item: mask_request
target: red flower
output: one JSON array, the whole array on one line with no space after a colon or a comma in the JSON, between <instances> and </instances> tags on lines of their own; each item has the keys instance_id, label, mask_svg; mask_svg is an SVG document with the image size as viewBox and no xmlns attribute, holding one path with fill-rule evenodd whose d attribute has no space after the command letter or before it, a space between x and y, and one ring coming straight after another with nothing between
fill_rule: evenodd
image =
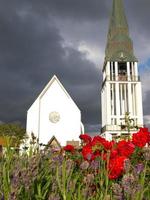
<instances>
[{"instance_id":1,"label":"red flower","mask_svg":"<svg viewBox=\"0 0 150 200\"><path fill-rule=\"evenodd\" d=\"M86 143L86 144L90 143L92 139L89 135L85 134L82 134L78 137Z\"/></svg>"},{"instance_id":2,"label":"red flower","mask_svg":"<svg viewBox=\"0 0 150 200\"><path fill-rule=\"evenodd\" d=\"M93 145L96 144L103 144L106 140L103 138L99 136L95 136L93 139L92 143Z\"/></svg>"},{"instance_id":3,"label":"red flower","mask_svg":"<svg viewBox=\"0 0 150 200\"><path fill-rule=\"evenodd\" d=\"M124 162L127 158L124 156L119 156L113 159L110 159L108 166L109 174L109 179L116 179L121 176L124 170Z\"/></svg>"},{"instance_id":4,"label":"red flower","mask_svg":"<svg viewBox=\"0 0 150 200\"><path fill-rule=\"evenodd\" d=\"M99 151L95 151L97 152L94 152L92 156L92 160L94 160L98 157L102 156L100 152Z\"/></svg>"},{"instance_id":5,"label":"red flower","mask_svg":"<svg viewBox=\"0 0 150 200\"><path fill-rule=\"evenodd\" d=\"M118 152L117 149L113 149L112 151L111 149L110 155L110 159L113 159L118 156Z\"/></svg>"},{"instance_id":6,"label":"red flower","mask_svg":"<svg viewBox=\"0 0 150 200\"><path fill-rule=\"evenodd\" d=\"M147 142L149 145L150 141L150 131L148 134L148 142Z\"/></svg>"},{"instance_id":7,"label":"red flower","mask_svg":"<svg viewBox=\"0 0 150 200\"><path fill-rule=\"evenodd\" d=\"M106 152L104 153L103 153L100 155L103 161L107 161L109 158L108 154Z\"/></svg>"},{"instance_id":8,"label":"red flower","mask_svg":"<svg viewBox=\"0 0 150 200\"><path fill-rule=\"evenodd\" d=\"M110 141L108 141L104 138L103 138L100 136L95 136L92 141L92 143L91 141L92 146L99 145L97 146L102 146L104 150L105 148L106 152L107 150L111 150L113 147L115 143L114 141L108 142Z\"/></svg>"},{"instance_id":9,"label":"red flower","mask_svg":"<svg viewBox=\"0 0 150 200\"><path fill-rule=\"evenodd\" d=\"M69 144L65 146L64 149L65 151L69 152L73 152L75 149L73 145L69 145Z\"/></svg>"},{"instance_id":10,"label":"red flower","mask_svg":"<svg viewBox=\"0 0 150 200\"><path fill-rule=\"evenodd\" d=\"M95 136L92 141L91 143L92 147L96 147L101 151L103 148L104 150L104 145L103 145L106 140L103 138L99 136Z\"/></svg>"},{"instance_id":11,"label":"red flower","mask_svg":"<svg viewBox=\"0 0 150 200\"><path fill-rule=\"evenodd\" d=\"M110 150L114 147L115 143L114 141L110 141L110 142L106 140L103 142L103 145L105 149L106 150Z\"/></svg>"},{"instance_id":12,"label":"red flower","mask_svg":"<svg viewBox=\"0 0 150 200\"><path fill-rule=\"evenodd\" d=\"M140 131L143 132L148 132L148 128L144 127L143 129L141 126Z\"/></svg>"},{"instance_id":13,"label":"red flower","mask_svg":"<svg viewBox=\"0 0 150 200\"><path fill-rule=\"evenodd\" d=\"M121 141L119 141L118 144L117 149L120 155L123 156L129 157L129 156L133 154L135 147L135 146L132 142L123 140Z\"/></svg>"},{"instance_id":14,"label":"red flower","mask_svg":"<svg viewBox=\"0 0 150 200\"><path fill-rule=\"evenodd\" d=\"M147 137L147 143L149 143L150 141L150 133L148 129L149 128L140 128L140 131L144 133L146 133Z\"/></svg>"},{"instance_id":15,"label":"red flower","mask_svg":"<svg viewBox=\"0 0 150 200\"><path fill-rule=\"evenodd\" d=\"M143 147L148 143L150 142L150 133L149 133L147 128L140 128L139 132L133 134L132 139L133 144L137 146L138 147L142 148Z\"/></svg>"},{"instance_id":16,"label":"red flower","mask_svg":"<svg viewBox=\"0 0 150 200\"><path fill-rule=\"evenodd\" d=\"M84 146L83 145L82 152L83 158L86 160L91 160L93 156L92 149L90 145L88 144Z\"/></svg>"}]
</instances>

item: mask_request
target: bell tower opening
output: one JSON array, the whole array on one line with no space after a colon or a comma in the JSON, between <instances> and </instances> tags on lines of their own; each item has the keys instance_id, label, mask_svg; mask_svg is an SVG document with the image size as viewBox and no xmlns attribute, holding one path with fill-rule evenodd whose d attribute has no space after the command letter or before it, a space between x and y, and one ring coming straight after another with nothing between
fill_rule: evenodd
<instances>
[{"instance_id":1,"label":"bell tower opening","mask_svg":"<svg viewBox=\"0 0 150 200\"><path fill-rule=\"evenodd\" d=\"M118 75L125 76L127 75L127 63L125 62L118 62Z\"/></svg>"},{"instance_id":2,"label":"bell tower opening","mask_svg":"<svg viewBox=\"0 0 150 200\"><path fill-rule=\"evenodd\" d=\"M125 80L123 81L127 80L127 62L118 62L118 80Z\"/></svg>"}]
</instances>

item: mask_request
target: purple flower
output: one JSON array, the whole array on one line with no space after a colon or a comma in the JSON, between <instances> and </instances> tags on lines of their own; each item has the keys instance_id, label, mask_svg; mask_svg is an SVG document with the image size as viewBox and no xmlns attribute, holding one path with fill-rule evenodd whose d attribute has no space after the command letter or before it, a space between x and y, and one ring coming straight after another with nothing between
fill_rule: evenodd
<instances>
[{"instance_id":1,"label":"purple flower","mask_svg":"<svg viewBox=\"0 0 150 200\"><path fill-rule=\"evenodd\" d=\"M91 163L90 167L92 170L96 170L100 168L99 167L100 164L98 160L93 160Z\"/></svg>"},{"instance_id":2,"label":"purple flower","mask_svg":"<svg viewBox=\"0 0 150 200\"><path fill-rule=\"evenodd\" d=\"M113 195L116 200L123 200L123 191L121 185L117 183L113 183L112 186Z\"/></svg>"},{"instance_id":3,"label":"purple flower","mask_svg":"<svg viewBox=\"0 0 150 200\"><path fill-rule=\"evenodd\" d=\"M80 166L80 169L84 170L88 169L89 165L89 162L87 161L83 161Z\"/></svg>"},{"instance_id":4,"label":"purple flower","mask_svg":"<svg viewBox=\"0 0 150 200\"><path fill-rule=\"evenodd\" d=\"M127 174L130 170L131 168L131 163L129 159L125 159L124 164L124 169Z\"/></svg>"},{"instance_id":5,"label":"purple flower","mask_svg":"<svg viewBox=\"0 0 150 200\"><path fill-rule=\"evenodd\" d=\"M2 195L1 200L4 200L4 195Z\"/></svg>"},{"instance_id":6,"label":"purple flower","mask_svg":"<svg viewBox=\"0 0 150 200\"><path fill-rule=\"evenodd\" d=\"M123 176L122 181L122 185L125 196L127 196L129 198L135 199L136 197L137 192L141 191L142 188L141 185L140 185L138 180L137 177L132 174L127 174Z\"/></svg>"},{"instance_id":7,"label":"purple flower","mask_svg":"<svg viewBox=\"0 0 150 200\"><path fill-rule=\"evenodd\" d=\"M60 164L62 164L64 157L61 155L60 155L53 157L52 160L57 163Z\"/></svg>"},{"instance_id":8,"label":"purple flower","mask_svg":"<svg viewBox=\"0 0 150 200\"><path fill-rule=\"evenodd\" d=\"M137 164L134 168L134 171L135 175L139 175L142 171L143 173L144 167L143 163L141 163Z\"/></svg>"}]
</instances>

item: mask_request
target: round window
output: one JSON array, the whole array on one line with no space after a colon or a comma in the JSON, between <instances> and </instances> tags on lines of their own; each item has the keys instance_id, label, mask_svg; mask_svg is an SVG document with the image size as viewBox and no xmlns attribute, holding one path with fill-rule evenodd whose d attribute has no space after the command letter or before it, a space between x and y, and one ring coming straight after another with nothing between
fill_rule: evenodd
<instances>
[{"instance_id":1,"label":"round window","mask_svg":"<svg viewBox=\"0 0 150 200\"><path fill-rule=\"evenodd\" d=\"M58 112L54 111L49 114L49 119L52 123L56 123L60 121L60 114Z\"/></svg>"}]
</instances>

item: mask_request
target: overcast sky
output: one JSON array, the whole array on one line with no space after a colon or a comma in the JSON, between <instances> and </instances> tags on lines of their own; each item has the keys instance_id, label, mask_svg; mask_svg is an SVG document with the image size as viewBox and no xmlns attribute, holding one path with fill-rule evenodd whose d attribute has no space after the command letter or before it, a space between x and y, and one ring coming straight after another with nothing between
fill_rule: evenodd
<instances>
[{"instance_id":1,"label":"overcast sky","mask_svg":"<svg viewBox=\"0 0 150 200\"><path fill-rule=\"evenodd\" d=\"M0 0L0 95L0 121L5 122L10 122L19 121L25 125L26 121L26 114L27 110L50 79L56 74L66 89L82 111L82 120L86 127L86 132L95 131L99 130L101 125L100 88L101 88L102 70L109 21L112 4L112 0ZM145 124L150 124L150 79L150 21L150 0L124 0L127 18L130 29L130 34L133 40L135 54L139 61L139 69L142 81L143 95L143 101L145 120Z\"/></svg>"}]
</instances>

